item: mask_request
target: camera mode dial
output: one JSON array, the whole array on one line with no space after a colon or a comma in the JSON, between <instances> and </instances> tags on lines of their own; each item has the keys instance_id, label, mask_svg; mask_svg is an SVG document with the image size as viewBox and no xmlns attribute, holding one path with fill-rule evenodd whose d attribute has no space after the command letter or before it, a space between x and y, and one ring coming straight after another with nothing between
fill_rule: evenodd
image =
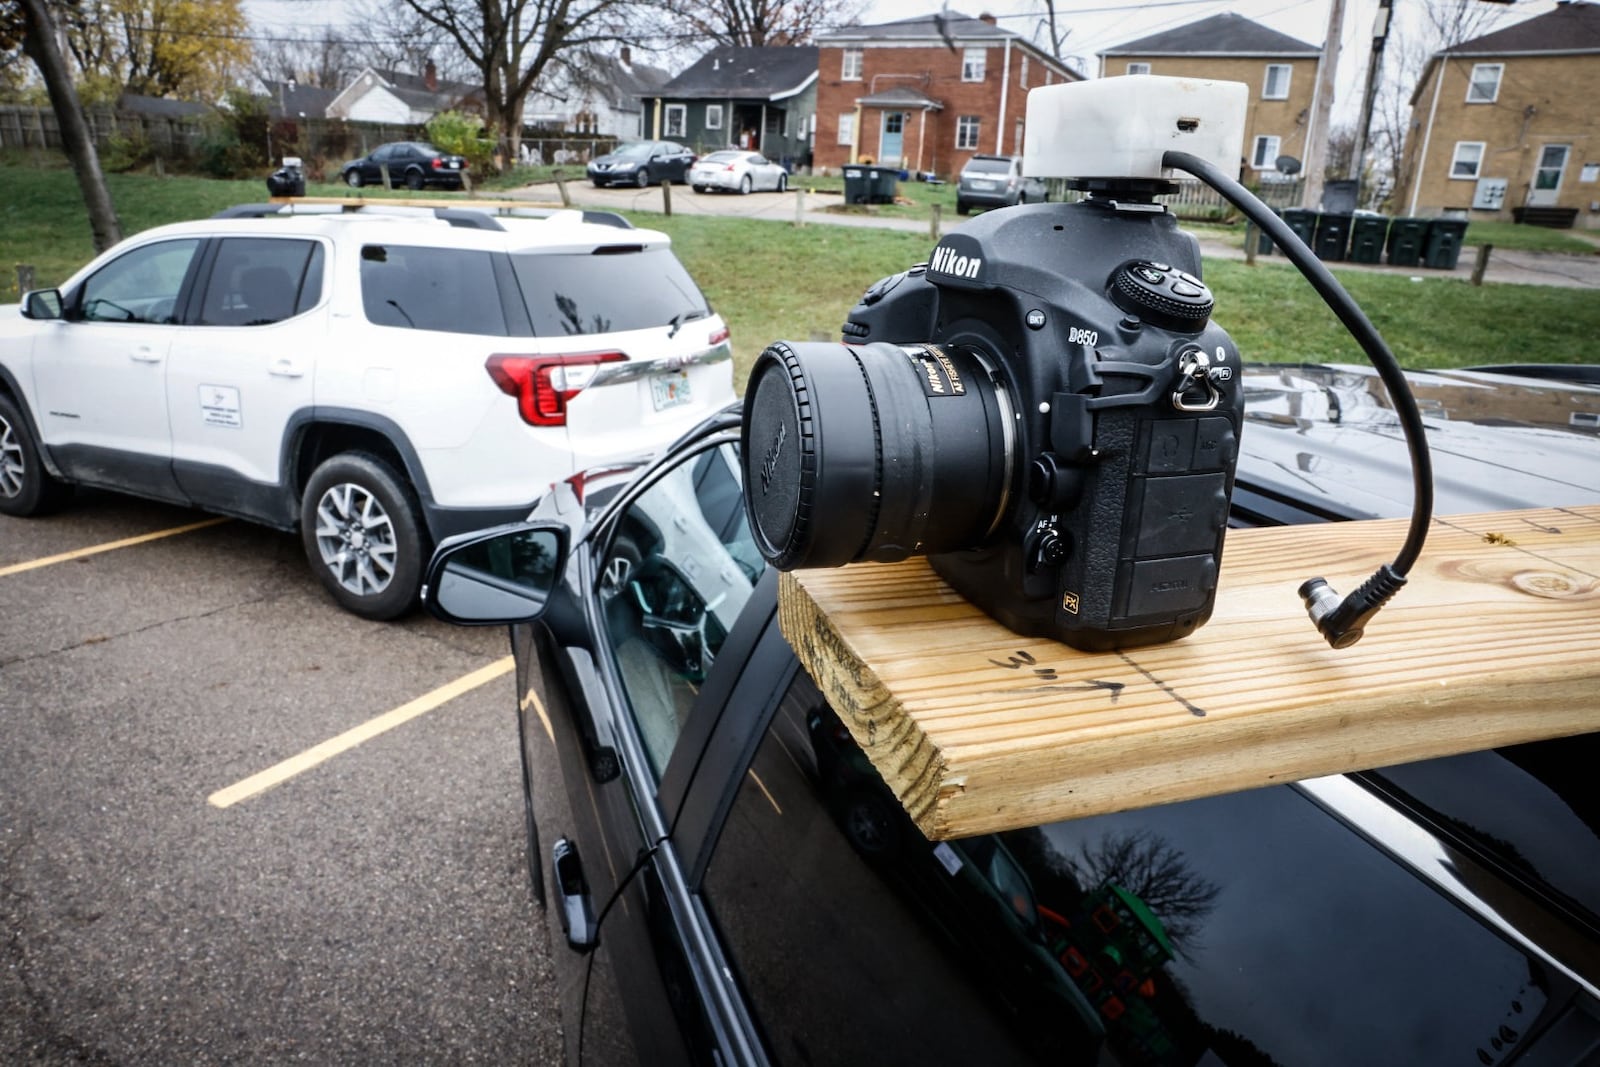
<instances>
[{"instance_id":1,"label":"camera mode dial","mask_svg":"<svg viewBox=\"0 0 1600 1067\"><path fill-rule=\"evenodd\" d=\"M1110 283L1110 297L1118 308L1156 326L1179 333L1198 333L1206 327L1215 303L1211 291L1195 276L1166 264L1143 260L1134 260L1123 264L1113 273Z\"/></svg>"}]
</instances>

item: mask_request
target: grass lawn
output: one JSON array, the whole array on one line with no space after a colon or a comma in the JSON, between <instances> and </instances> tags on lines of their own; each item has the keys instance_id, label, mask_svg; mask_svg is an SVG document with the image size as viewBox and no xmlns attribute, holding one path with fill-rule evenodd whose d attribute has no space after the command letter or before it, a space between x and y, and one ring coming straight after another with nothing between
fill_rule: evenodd
<instances>
[{"instance_id":1,"label":"grass lawn","mask_svg":"<svg viewBox=\"0 0 1600 1067\"><path fill-rule=\"evenodd\" d=\"M732 330L740 379L763 345L777 339L837 338L840 324L866 285L926 258L931 246L927 234L738 219L638 214L634 223L669 233L680 256ZM1334 269L1407 367L1447 367L1499 362L1594 362L1592 339L1600 334L1600 300L1593 291L1533 286L1489 285L1475 288L1452 277L1422 278ZM1207 261L1205 277L1217 295L1216 321L1230 332L1247 359L1365 361L1365 357L1297 272L1284 262L1262 260L1253 268L1236 261ZM14 264L33 264L38 286L57 285L94 255L78 187L68 169L0 159L0 181L8 191L0 207L0 300L16 300ZM127 234L166 222L207 216L233 204L265 200L262 181L227 182L190 178L110 174L107 181ZM951 186L901 185L951 200L947 218L954 218ZM350 196L342 185L309 186L309 195ZM1532 231L1534 227L1482 227L1500 245L1499 230ZM382 190L362 190L367 197L388 195ZM434 194L449 202L460 194Z\"/></svg>"}]
</instances>

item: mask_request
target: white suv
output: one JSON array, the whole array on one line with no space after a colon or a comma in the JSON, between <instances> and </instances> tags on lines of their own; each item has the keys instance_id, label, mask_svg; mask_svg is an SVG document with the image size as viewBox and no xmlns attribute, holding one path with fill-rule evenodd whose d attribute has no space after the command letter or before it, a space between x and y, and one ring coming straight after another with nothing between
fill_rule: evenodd
<instances>
[{"instance_id":1,"label":"white suv","mask_svg":"<svg viewBox=\"0 0 1600 1067\"><path fill-rule=\"evenodd\" d=\"M604 213L558 212L546 218L499 217L466 208L323 213L263 206L147 231L105 252L58 289L29 292L20 306L0 307L0 512L27 517L59 507L75 483L118 490L299 531L312 568L341 605L366 618L392 619L413 605L432 543L449 534L522 518L551 483L578 471L655 452L734 398L728 331L673 253L667 237Z\"/></svg>"}]
</instances>

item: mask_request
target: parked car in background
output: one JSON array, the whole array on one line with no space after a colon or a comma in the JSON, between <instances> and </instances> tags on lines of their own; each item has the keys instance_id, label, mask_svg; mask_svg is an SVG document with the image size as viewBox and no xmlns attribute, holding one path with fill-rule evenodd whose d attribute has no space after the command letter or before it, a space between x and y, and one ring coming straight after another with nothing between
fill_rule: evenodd
<instances>
[{"instance_id":1,"label":"parked car in background","mask_svg":"<svg viewBox=\"0 0 1600 1067\"><path fill-rule=\"evenodd\" d=\"M568 1029L592 1047L628 1031L641 1063L960 1064L1043 1063L1265 1067L1272 1064L1595 1064L1600 1056L1600 803L1591 784L1599 733L940 843L924 839L791 652L777 623L777 575L759 556L744 518L739 408L730 406L649 466L573 477L540 502L532 521L443 545L430 566L430 608L449 621L510 622L531 868L542 898L547 854L555 941L606 954L622 1019L571 1002ZM1393 414L1373 374L1338 366L1252 366L1231 522L1242 527L1404 515L1412 489ZM1600 383L1480 372L1414 374L1436 461L1438 513L1600 503L1600 433ZM563 784L571 811L535 822L534 786Z\"/></svg>"},{"instance_id":2,"label":"parked car in background","mask_svg":"<svg viewBox=\"0 0 1600 1067\"><path fill-rule=\"evenodd\" d=\"M523 517L550 484L580 469L655 453L733 398L729 332L659 232L637 229L609 213L556 212L547 218L501 218L465 209L367 208L358 213L263 205L140 233L98 257L57 289L29 292L23 304L0 308L0 513L37 516L62 505L73 485L94 485L299 531L312 568L340 605L370 619L394 618L414 604L431 545L451 533Z\"/></svg>"},{"instance_id":3,"label":"parked car in background","mask_svg":"<svg viewBox=\"0 0 1600 1067\"><path fill-rule=\"evenodd\" d=\"M448 154L426 142L396 142L380 145L365 157L347 162L340 170L339 179L354 189L370 185L383 185L385 169L390 187L401 185L413 190L428 188L462 189L468 168L467 160L460 155Z\"/></svg>"},{"instance_id":4,"label":"parked car in background","mask_svg":"<svg viewBox=\"0 0 1600 1067\"><path fill-rule=\"evenodd\" d=\"M629 184L642 187L670 182L687 183L689 171L695 160L695 155L683 145L668 141L640 141L626 144L607 154L597 157L588 164L587 177L597 188L617 184Z\"/></svg>"},{"instance_id":5,"label":"parked car in background","mask_svg":"<svg viewBox=\"0 0 1600 1067\"><path fill-rule=\"evenodd\" d=\"M956 211L965 216L975 207L988 208L1011 206L1021 203L1038 203L1047 200L1047 190L1042 178L1022 176L1020 157L989 155L974 155L959 174Z\"/></svg>"},{"instance_id":6,"label":"parked car in background","mask_svg":"<svg viewBox=\"0 0 1600 1067\"><path fill-rule=\"evenodd\" d=\"M690 170L688 180L695 192L725 191L746 194L756 191L784 192L787 187L787 170L758 153L741 150L720 150L697 160Z\"/></svg>"}]
</instances>

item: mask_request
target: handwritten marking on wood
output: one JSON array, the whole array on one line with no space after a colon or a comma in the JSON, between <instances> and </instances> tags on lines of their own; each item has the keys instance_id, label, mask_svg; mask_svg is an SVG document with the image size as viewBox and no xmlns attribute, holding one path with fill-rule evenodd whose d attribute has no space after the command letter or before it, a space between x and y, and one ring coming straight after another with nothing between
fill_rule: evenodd
<instances>
[{"instance_id":1,"label":"handwritten marking on wood","mask_svg":"<svg viewBox=\"0 0 1600 1067\"><path fill-rule=\"evenodd\" d=\"M956 837L1245 789L1285 781L1600 729L1600 507L1437 518L1425 553L1406 585L1352 649L1330 650L1306 618L1295 589L1317 573L1347 592L1390 557L1403 538L1404 523L1388 521L1229 531L1216 611L1207 626L1181 642L1096 655L1012 633L960 598L921 560L784 574L779 598L782 629L823 692L924 832L933 838Z\"/></svg>"}]
</instances>

